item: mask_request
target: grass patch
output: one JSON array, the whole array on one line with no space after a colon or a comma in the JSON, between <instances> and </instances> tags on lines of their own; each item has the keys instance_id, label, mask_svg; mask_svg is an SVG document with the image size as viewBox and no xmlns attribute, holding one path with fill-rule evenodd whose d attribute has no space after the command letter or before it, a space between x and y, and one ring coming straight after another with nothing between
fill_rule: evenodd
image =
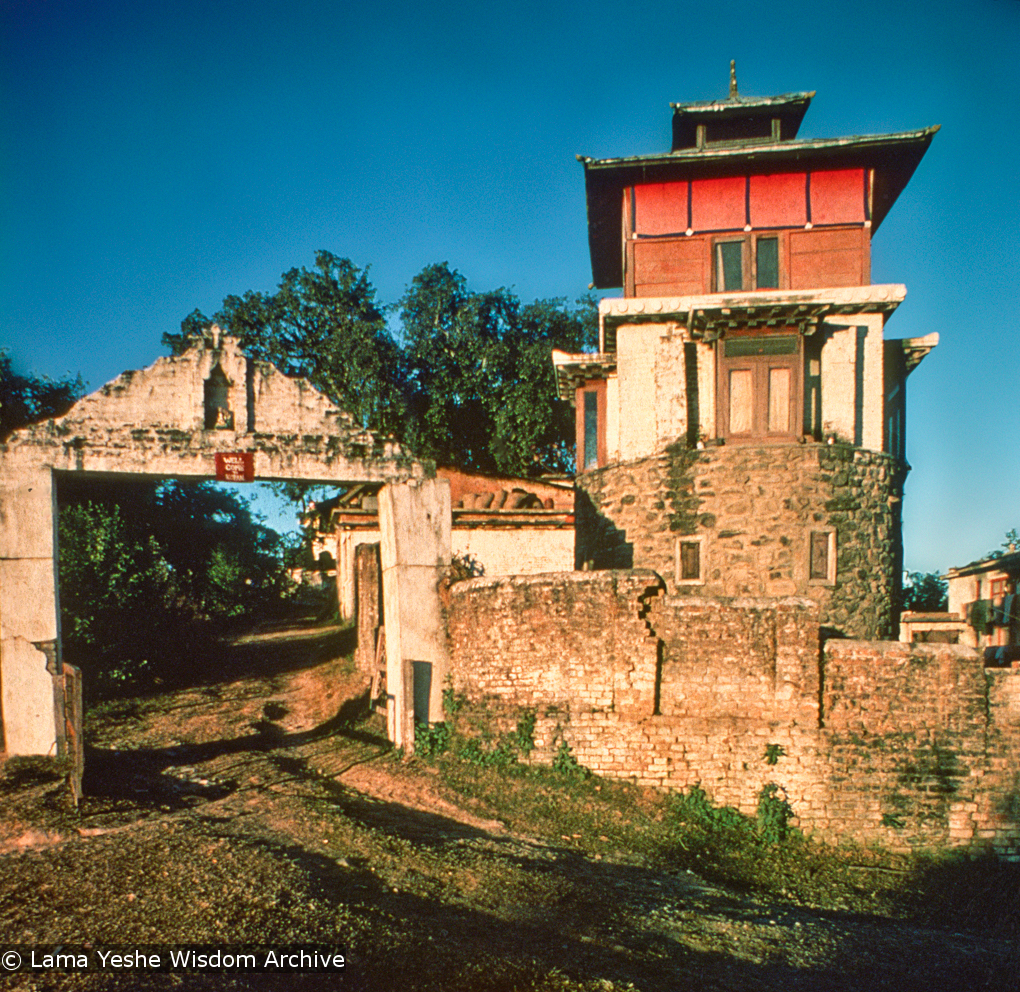
<instances>
[{"instance_id":1,"label":"grass patch","mask_svg":"<svg viewBox=\"0 0 1020 992\"><path fill-rule=\"evenodd\" d=\"M967 928L1020 934L1020 865L958 857L951 854L901 854L853 843L834 846L808 838L789 826L791 810L778 787L765 786L759 795L758 817L745 816L733 808L716 806L698 786L683 794L670 794L592 775L573 774L566 766L493 765L471 762L449 750L431 761L450 798L476 813L497 819L513 831L569 846L594 857L639 857L666 871L690 870L707 880L744 892L822 909L900 917Z\"/></svg>"}]
</instances>

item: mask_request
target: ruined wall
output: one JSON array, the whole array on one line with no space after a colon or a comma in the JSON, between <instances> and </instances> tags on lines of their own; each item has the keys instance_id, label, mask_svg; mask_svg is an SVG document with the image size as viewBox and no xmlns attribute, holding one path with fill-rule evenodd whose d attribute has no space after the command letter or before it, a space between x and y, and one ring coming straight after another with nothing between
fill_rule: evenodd
<instances>
[{"instance_id":1,"label":"ruined wall","mask_svg":"<svg viewBox=\"0 0 1020 992\"><path fill-rule=\"evenodd\" d=\"M472 580L451 587L447 612L453 685L500 727L509 727L523 709L536 712L537 760L551 760L564 741L579 762L597 773L670 789L704 788L714 801L753 815L761 787L774 782L784 790L801 828L835 840L845 836L902 849L928 845L991 845L1003 855L1020 858L1020 668L986 671L977 652L955 646L831 640L821 649L817 606L809 600L715 600L668 594L654 572L638 570Z\"/></svg>"},{"instance_id":2,"label":"ruined wall","mask_svg":"<svg viewBox=\"0 0 1020 992\"><path fill-rule=\"evenodd\" d=\"M849 814L871 826L872 832L889 834L890 842L924 845L986 844L1020 857L1020 750L1020 664L1008 670L984 669L982 655L970 648L958 646L835 640L825 644L823 715L832 798L828 810L833 825Z\"/></svg>"},{"instance_id":3,"label":"ruined wall","mask_svg":"<svg viewBox=\"0 0 1020 992\"><path fill-rule=\"evenodd\" d=\"M575 575L568 573L472 579L452 586L446 624L455 654L454 681L477 695L491 696L514 705L528 706L551 703L581 710L617 708L647 713L653 707L657 657L656 641L642 618L644 598L661 588L661 580L653 572L606 572Z\"/></svg>"},{"instance_id":4,"label":"ruined wall","mask_svg":"<svg viewBox=\"0 0 1020 992\"><path fill-rule=\"evenodd\" d=\"M64 416L21 428L0 445L0 472L15 477L33 470L84 471L215 478L214 454L243 451L253 453L256 478L363 481L387 481L422 476L422 469L392 440L367 431L304 380L287 377L268 363L247 359L236 340L216 333L182 355L161 358L143 370L128 371L76 403Z\"/></svg>"},{"instance_id":5,"label":"ruined wall","mask_svg":"<svg viewBox=\"0 0 1020 992\"><path fill-rule=\"evenodd\" d=\"M249 455L255 479L290 479L331 482L374 481L395 482L424 477L424 469L395 442L365 429L307 382L285 376L269 364L245 357L237 341L213 328L183 355L161 358L145 369L127 372L75 404L65 415L16 430L0 446L0 703L4 747L11 754L47 754L59 744L53 680L61 677L57 570L56 509L58 483L64 473L136 474L150 477L217 478L217 455Z\"/></svg>"},{"instance_id":6,"label":"ruined wall","mask_svg":"<svg viewBox=\"0 0 1020 992\"><path fill-rule=\"evenodd\" d=\"M888 455L841 445L767 445L713 446L699 451L677 446L661 455L582 473L578 476L577 563L591 562L595 568L653 568L665 578L670 590L700 596L807 596L819 605L821 624L853 637L890 637L899 596L902 472L899 463ZM811 532L835 533L836 571L834 582L809 578ZM702 583L677 585L677 539L683 533L701 538Z\"/></svg>"}]
</instances>

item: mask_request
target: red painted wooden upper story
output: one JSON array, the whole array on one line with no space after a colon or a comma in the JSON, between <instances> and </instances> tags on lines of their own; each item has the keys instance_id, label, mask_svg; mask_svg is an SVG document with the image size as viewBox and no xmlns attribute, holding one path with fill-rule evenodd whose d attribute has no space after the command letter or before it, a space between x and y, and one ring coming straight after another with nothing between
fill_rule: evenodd
<instances>
[{"instance_id":1,"label":"red painted wooden upper story","mask_svg":"<svg viewBox=\"0 0 1020 992\"><path fill-rule=\"evenodd\" d=\"M870 285L870 239L913 173L938 127L900 134L832 139L796 140L797 129L813 94L803 93L767 98L739 98L733 79L728 101L674 105L673 148L664 154L600 160L579 157L585 168L589 234L594 284L598 288L623 287L625 296L654 297L762 289L805 289Z\"/></svg>"}]
</instances>

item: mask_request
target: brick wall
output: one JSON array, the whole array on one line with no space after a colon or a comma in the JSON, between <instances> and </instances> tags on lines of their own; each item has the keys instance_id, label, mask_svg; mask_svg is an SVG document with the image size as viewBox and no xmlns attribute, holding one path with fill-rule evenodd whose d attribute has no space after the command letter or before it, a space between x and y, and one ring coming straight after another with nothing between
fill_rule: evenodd
<instances>
[{"instance_id":1,"label":"brick wall","mask_svg":"<svg viewBox=\"0 0 1020 992\"><path fill-rule=\"evenodd\" d=\"M990 845L1006 856L1020 857L1020 668L985 671L980 655L959 646L828 640L821 651L818 606L808 599L708 599L669 594L655 572L634 570L471 580L451 587L447 614L454 688L474 702L473 715L506 730L522 710L536 711L537 760L549 761L564 740L580 763L598 773L677 790L700 784L714 800L753 815L761 788L772 781L783 788L796 814L795 825L835 840L844 835L904 849L921 845Z\"/></svg>"},{"instance_id":2,"label":"brick wall","mask_svg":"<svg viewBox=\"0 0 1020 992\"><path fill-rule=\"evenodd\" d=\"M892 456L843 445L806 444L769 446L737 445L660 455L582 473L578 476L577 561L598 568L651 568L662 574L671 590L713 597L764 596L806 596L820 605L820 623L850 637L891 637L898 601L901 566L900 505L902 469ZM700 536L703 583L696 587L675 586L676 540L681 533ZM809 578L811 532L835 532L836 570L835 583ZM677 493L689 520L678 520Z\"/></svg>"},{"instance_id":3,"label":"brick wall","mask_svg":"<svg viewBox=\"0 0 1020 992\"><path fill-rule=\"evenodd\" d=\"M826 646L822 701L832 798L829 807L830 819L836 824L852 806L853 815L869 824L872 832L887 834L888 842L939 846L980 840L989 823L988 811L979 811L979 795L1002 786L1002 775L990 768L1003 756L987 746L986 734L999 716L1001 707L989 708L989 678L979 654L969 648L952 645L932 645L891 642L831 641Z\"/></svg>"}]
</instances>

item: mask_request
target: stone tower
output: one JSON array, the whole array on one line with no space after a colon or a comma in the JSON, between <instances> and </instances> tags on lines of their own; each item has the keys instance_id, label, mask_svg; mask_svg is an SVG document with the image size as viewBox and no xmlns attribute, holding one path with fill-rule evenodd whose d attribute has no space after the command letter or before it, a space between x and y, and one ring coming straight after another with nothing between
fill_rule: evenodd
<instances>
[{"instance_id":1,"label":"stone tower","mask_svg":"<svg viewBox=\"0 0 1020 992\"><path fill-rule=\"evenodd\" d=\"M579 156L585 171L590 251L595 288L623 288L623 296L601 300L599 354L553 354L559 393L577 407L578 567L652 567L675 593L715 597L809 597L819 604L823 623L851 637L888 637L897 616L900 571L906 377L939 338L886 340L884 325L906 295L905 286L871 284L870 240L915 170L938 127L897 134L802 140L796 137L813 92L754 99L739 95L731 66L730 96L722 101L673 104L672 149L660 154L596 160Z\"/></svg>"}]
</instances>

